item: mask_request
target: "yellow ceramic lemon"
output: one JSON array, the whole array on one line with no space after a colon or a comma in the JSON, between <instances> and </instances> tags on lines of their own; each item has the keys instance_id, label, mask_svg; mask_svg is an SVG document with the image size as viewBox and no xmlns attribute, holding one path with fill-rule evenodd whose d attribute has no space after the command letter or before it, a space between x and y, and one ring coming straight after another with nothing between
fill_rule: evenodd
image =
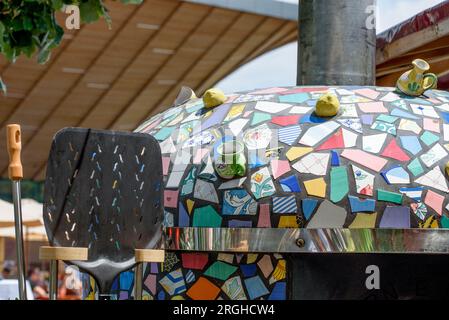
<instances>
[{"instance_id":1,"label":"yellow ceramic lemon","mask_svg":"<svg viewBox=\"0 0 449 320\"><path fill-rule=\"evenodd\" d=\"M339 101L336 95L328 93L323 95L318 99L318 100L316 104L315 112L317 116L322 117L331 117L337 115L340 105Z\"/></svg>"},{"instance_id":2,"label":"yellow ceramic lemon","mask_svg":"<svg viewBox=\"0 0 449 320\"><path fill-rule=\"evenodd\" d=\"M226 101L227 98L221 89L213 88L206 91L203 97L204 106L207 108L212 108L222 104Z\"/></svg>"}]
</instances>

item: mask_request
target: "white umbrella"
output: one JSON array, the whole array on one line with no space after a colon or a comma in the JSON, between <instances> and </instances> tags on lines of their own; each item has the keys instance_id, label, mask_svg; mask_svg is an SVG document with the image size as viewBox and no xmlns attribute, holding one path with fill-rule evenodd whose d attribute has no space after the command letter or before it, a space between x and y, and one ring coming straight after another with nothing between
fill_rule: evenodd
<instances>
[{"instance_id":1,"label":"white umbrella","mask_svg":"<svg viewBox=\"0 0 449 320\"><path fill-rule=\"evenodd\" d=\"M24 235L24 241L48 241L46 233L45 228L44 226L39 226L37 227L25 227L23 237ZM13 227L6 227L4 228L0 228L0 239L1 237L8 238L15 238L15 228Z\"/></svg>"},{"instance_id":2,"label":"white umbrella","mask_svg":"<svg viewBox=\"0 0 449 320\"><path fill-rule=\"evenodd\" d=\"M43 211L43 205L35 200L31 199L22 199L22 215L23 225L26 227L34 227L43 226L43 221L42 217ZM14 211L13 204L6 201L0 199L0 228L9 227L14 227Z\"/></svg>"}]
</instances>

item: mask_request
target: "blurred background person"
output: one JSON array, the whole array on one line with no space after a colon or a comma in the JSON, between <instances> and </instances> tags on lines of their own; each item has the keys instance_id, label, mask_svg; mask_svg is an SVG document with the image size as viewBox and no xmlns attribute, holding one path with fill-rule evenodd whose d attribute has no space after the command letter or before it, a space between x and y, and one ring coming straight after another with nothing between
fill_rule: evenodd
<instances>
[{"instance_id":1,"label":"blurred background person","mask_svg":"<svg viewBox=\"0 0 449 320\"><path fill-rule=\"evenodd\" d=\"M48 299L48 287L45 281L44 274L39 268L32 268L28 273L28 280L31 286L33 293L34 297L37 299Z\"/></svg>"}]
</instances>

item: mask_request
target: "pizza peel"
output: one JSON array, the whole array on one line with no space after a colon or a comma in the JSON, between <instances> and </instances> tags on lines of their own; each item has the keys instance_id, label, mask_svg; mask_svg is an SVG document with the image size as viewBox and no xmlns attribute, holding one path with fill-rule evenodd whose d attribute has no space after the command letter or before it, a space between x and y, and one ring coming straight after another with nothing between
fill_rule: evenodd
<instances>
[{"instance_id":1,"label":"pizza peel","mask_svg":"<svg viewBox=\"0 0 449 320\"><path fill-rule=\"evenodd\" d=\"M93 276L99 288L100 296L109 296L114 277L135 266L134 249L152 249L158 247L162 241L163 199L162 168L160 146L154 138L146 134L98 130L79 128L65 128L55 135L48 158L44 195L44 221L50 245L61 247L88 247L88 261L68 261Z\"/></svg>"}]
</instances>

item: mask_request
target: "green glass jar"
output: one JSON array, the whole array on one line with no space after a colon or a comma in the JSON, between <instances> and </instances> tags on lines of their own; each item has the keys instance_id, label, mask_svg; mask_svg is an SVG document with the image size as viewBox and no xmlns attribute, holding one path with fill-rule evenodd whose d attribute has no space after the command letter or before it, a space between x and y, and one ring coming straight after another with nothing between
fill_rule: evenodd
<instances>
[{"instance_id":1,"label":"green glass jar","mask_svg":"<svg viewBox=\"0 0 449 320\"><path fill-rule=\"evenodd\" d=\"M231 179L235 177L240 177L245 176L246 172L246 158L244 152L244 145L240 142L234 140L223 143L217 147L217 155L214 162L214 168L216 172L221 178L226 179Z\"/></svg>"}]
</instances>

